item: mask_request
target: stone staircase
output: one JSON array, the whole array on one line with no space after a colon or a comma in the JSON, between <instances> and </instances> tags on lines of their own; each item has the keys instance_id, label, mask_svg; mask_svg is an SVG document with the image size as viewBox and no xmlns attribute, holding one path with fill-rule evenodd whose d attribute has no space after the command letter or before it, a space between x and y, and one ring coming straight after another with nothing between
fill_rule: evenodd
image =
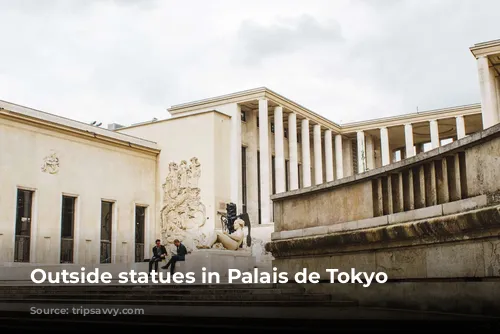
<instances>
[{"instance_id":1,"label":"stone staircase","mask_svg":"<svg viewBox=\"0 0 500 334\"><path fill-rule=\"evenodd\" d=\"M182 333L191 330L204 331L208 329L227 332L245 330L259 333L326 332L331 333L332 329L350 332L367 331L385 333L398 333L409 323L402 323L403 319L413 320L411 327L421 333L428 329L429 322L419 324L414 321L423 320L420 314L398 312L387 310L373 310L360 308L355 302L347 300L334 300L327 294L308 294L302 286L293 283L279 284L220 284L142 285L122 284L98 285L0 285L0 333L38 333L45 329L53 333L86 333L97 331L125 332L136 331L176 331ZM34 314L29 312L34 308L46 310L65 309L70 311L71 307L93 309L143 310L143 313L126 313L82 316L74 313L62 314ZM442 320L449 330L454 323L457 328L457 316L451 317L441 315L434 320ZM473 323L474 330L485 329L484 324L477 321ZM460 323L460 329L472 329ZM389 323L383 319L394 319Z\"/></svg>"},{"instance_id":2,"label":"stone staircase","mask_svg":"<svg viewBox=\"0 0 500 334\"><path fill-rule=\"evenodd\" d=\"M271 284L223 284L171 285L154 284L146 285L43 285L0 286L0 302L16 303L47 304L67 303L90 304L139 305L151 305L218 306L284 306L288 307L295 306L335 306L340 307L355 306L355 302L347 301L332 300L331 296L326 294L307 294L300 285L292 283L275 285Z\"/></svg>"}]
</instances>

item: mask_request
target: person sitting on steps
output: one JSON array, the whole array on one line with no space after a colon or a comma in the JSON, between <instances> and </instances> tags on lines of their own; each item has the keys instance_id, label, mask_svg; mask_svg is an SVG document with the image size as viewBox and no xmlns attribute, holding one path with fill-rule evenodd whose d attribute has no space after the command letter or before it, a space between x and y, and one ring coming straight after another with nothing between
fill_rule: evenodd
<instances>
[{"instance_id":1,"label":"person sitting on steps","mask_svg":"<svg viewBox=\"0 0 500 334\"><path fill-rule=\"evenodd\" d=\"M177 248L177 254L172 256L171 258L165 266L161 267L163 269L168 269L170 266L170 271L171 275L173 275L175 271L175 266L176 262L181 261L185 261L185 255L187 254L187 250L185 246L177 239L176 240L175 238L174 243Z\"/></svg>"},{"instance_id":2,"label":"person sitting on steps","mask_svg":"<svg viewBox=\"0 0 500 334\"><path fill-rule=\"evenodd\" d=\"M164 245L161 245L161 242L158 238L156 241L156 246L152 248L153 255L149 262L149 274L151 275L153 265L154 263L155 268L155 272L158 272L158 263L164 259L166 258L167 253L166 249Z\"/></svg>"}]
</instances>

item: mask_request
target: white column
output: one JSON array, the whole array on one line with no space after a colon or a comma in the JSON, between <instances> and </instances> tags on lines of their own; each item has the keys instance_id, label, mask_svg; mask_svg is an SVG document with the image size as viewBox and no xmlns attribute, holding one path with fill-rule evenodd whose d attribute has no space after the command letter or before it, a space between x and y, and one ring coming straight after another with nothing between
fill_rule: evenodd
<instances>
[{"instance_id":1,"label":"white column","mask_svg":"<svg viewBox=\"0 0 500 334\"><path fill-rule=\"evenodd\" d=\"M366 164L367 170L370 170L375 168L375 158L374 153L375 149L373 139L371 135L366 135L365 138L365 148Z\"/></svg>"},{"instance_id":2,"label":"white column","mask_svg":"<svg viewBox=\"0 0 500 334\"><path fill-rule=\"evenodd\" d=\"M311 166L310 149L309 126L309 119L303 119L301 126L301 133L302 163L303 171L302 175L303 179L303 187L311 187Z\"/></svg>"},{"instance_id":3,"label":"white column","mask_svg":"<svg viewBox=\"0 0 500 334\"><path fill-rule=\"evenodd\" d=\"M298 159L297 138L297 134L296 113L290 113L288 117L288 131L289 153L289 158L290 188L288 189L293 190L298 189L299 185L298 174Z\"/></svg>"},{"instance_id":4,"label":"white column","mask_svg":"<svg viewBox=\"0 0 500 334\"><path fill-rule=\"evenodd\" d=\"M409 158L415 155L414 141L413 137L413 133L412 124L406 124L404 125L405 135L406 157L407 158Z\"/></svg>"},{"instance_id":5,"label":"white column","mask_svg":"<svg viewBox=\"0 0 500 334\"><path fill-rule=\"evenodd\" d=\"M269 137L268 106L268 102L265 98L259 101L259 138L260 160L260 185L261 207L261 224L271 223L270 216L271 209L270 204L270 167L269 144Z\"/></svg>"},{"instance_id":6,"label":"white column","mask_svg":"<svg viewBox=\"0 0 500 334\"><path fill-rule=\"evenodd\" d=\"M465 126L464 116L457 116L456 119L456 125L457 139L460 139L466 137Z\"/></svg>"},{"instance_id":7,"label":"white column","mask_svg":"<svg viewBox=\"0 0 500 334\"><path fill-rule=\"evenodd\" d=\"M389 143L388 130L386 127L382 127L381 129L380 127L381 146L381 150L382 164L383 166L391 164L390 163L390 148Z\"/></svg>"},{"instance_id":8,"label":"white column","mask_svg":"<svg viewBox=\"0 0 500 334\"><path fill-rule=\"evenodd\" d=\"M324 140L325 150L325 158L326 178L326 182L329 182L334 180L333 162L333 153L332 138L332 134L331 130L326 130L324 134L325 142Z\"/></svg>"},{"instance_id":9,"label":"white column","mask_svg":"<svg viewBox=\"0 0 500 334\"><path fill-rule=\"evenodd\" d=\"M438 124L437 120L431 120L429 121L430 129L431 141L431 145L432 149L434 149L440 146L439 131Z\"/></svg>"},{"instance_id":10,"label":"white column","mask_svg":"<svg viewBox=\"0 0 500 334\"><path fill-rule=\"evenodd\" d=\"M364 132L362 131L357 131L357 153L358 169L358 173L362 173L366 171L366 156L365 139Z\"/></svg>"},{"instance_id":11,"label":"white column","mask_svg":"<svg viewBox=\"0 0 500 334\"><path fill-rule=\"evenodd\" d=\"M285 168L284 143L283 113L283 108L280 106L276 106L274 110L275 148L275 164L276 186L276 193L281 193L286 191L285 181L286 183Z\"/></svg>"},{"instance_id":12,"label":"white column","mask_svg":"<svg viewBox=\"0 0 500 334\"><path fill-rule=\"evenodd\" d=\"M339 179L343 178L343 153L342 136L338 133L335 137L335 151L336 171L336 178Z\"/></svg>"},{"instance_id":13,"label":"white column","mask_svg":"<svg viewBox=\"0 0 500 334\"><path fill-rule=\"evenodd\" d=\"M242 159L241 161L242 153L241 122L241 106L235 103L232 112L231 125L232 129L231 134L231 153L230 157L231 165L230 171L231 179L231 201L237 205L238 214L241 213L242 205Z\"/></svg>"},{"instance_id":14,"label":"white column","mask_svg":"<svg viewBox=\"0 0 500 334\"><path fill-rule=\"evenodd\" d=\"M321 135L321 127L319 124L315 124L313 128L314 144L313 142L314 148L314 167L315 183L316 185L324 183L323 182L323 177L322 158Z\"/></svg>"},{"instance_id":15,"label":"white column","mask_svg":"<svg viewBox=\"0 0 500 334\"><path fill-rule=\"evenodd\" d=\"M344 139L342 143L343 147L343 169L344 177L346 177L354 175L354 171L353 150L353 140L351 140L347 138Z\"/></svg>"},{"instance_id":16,"label":"white column","mask_svg":"<svg viewBox=\"0 0 500 334\"><path fill-rule=\"evenodd\" d=\"M247 155L247 210L252 225L258 224L259 218L259 184L258 182L259 176L258 177L259 169L257 151L258 153L259 131L257 125L257 121L258 111L247 112L246 127L246 141L247 147L246 151ZM212 222L214 225L216 222Z\"/></svg>"},{"instance_id":17,"label":"white column","mask_svg":"<svg viewBox=\"0 0 500 334\"><path fill-rule=\"evenodd\" d=\"M494 89L494 78L489 68L489 62L487 56L480 56L477 60L479 80L481 96L481 109L482 113L483 129L488 128L498 123L499 123L499 116L497 111L496 98L496 93Z\"/></svg>"}]
</instances>

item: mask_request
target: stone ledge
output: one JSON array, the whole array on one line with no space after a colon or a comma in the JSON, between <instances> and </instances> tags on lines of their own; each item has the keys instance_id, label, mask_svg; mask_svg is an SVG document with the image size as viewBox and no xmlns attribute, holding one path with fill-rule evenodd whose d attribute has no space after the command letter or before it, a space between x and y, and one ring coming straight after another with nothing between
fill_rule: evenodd
<instances>
[{"instance_id":1,"label":"stone ledge","mask_svg":"<svg viewBox=\"0 0 500 334\"><path fill-rule=\"evenodd\" d=\"M389 215L330 225L313 227L301 229L276 232L271 233L271 240L278 240L299 238L303 237L348 231L371 228L391 224L395 224L424 219L437 217L445 215L454 214L483 207L495 201L489 199L487 194L474 197L447 203Z\"/></svg>"},{"instance_id":2,"label":"stone ledge","mask_svg":"<svg viewBox=\"0 0 500 334\"><path fill-rule=\"evenodd\" d=\"M398 247L423 245L496 236L500 234L500 205L475 210L459 214L405 223L384 226L355 231L350 231L284 240L276 240L266 244L266 251L271 252L275 259L299 256L301 257L331 255L348 252L393 248Z\"/></svg>"}]
</instances>

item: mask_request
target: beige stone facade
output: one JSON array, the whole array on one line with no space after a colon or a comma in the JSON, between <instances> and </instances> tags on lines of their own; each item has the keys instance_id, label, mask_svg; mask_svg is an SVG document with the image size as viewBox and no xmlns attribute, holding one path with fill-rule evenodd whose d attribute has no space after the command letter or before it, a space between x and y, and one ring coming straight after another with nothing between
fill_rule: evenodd
<instances>
[{"instance_id":1,"label":"beige stone facade","mask_svg":"<svg viewBox=\"0 0 500 334\"><path fill-rule=\"evenodd\" d=\"M254 243L261 245L271 240L275 221L287 212L273 210L272 197L340 182L348 182L375 169L403 162L426 152L466 137L498 123L498 41L470 48L478 60L482 95L482 103L346 124L338 124L266 88L260 88L174 106L168 109L171 118L127 126L112 124L107 130L6 102L0 102L0 247L3 262L60 263L63 259L62 253L71 253L66 262L81 263L123 263L149 257L150 248L156 238L166 239L174 235L188 238L193 248L215 229L221 228L221 219L227 202L237 203L238 213L247 212L250 218ZM333 197L340 214L343 209L356 203L349 203L353 191L364 195L357 199L358 210L350 213L350 220L359 221L369 216L372 202L363 187L371 187L360 182L357 190L341 191ZM72 227L63 233L62 219Z\"/></svg>"}]
</instances>

